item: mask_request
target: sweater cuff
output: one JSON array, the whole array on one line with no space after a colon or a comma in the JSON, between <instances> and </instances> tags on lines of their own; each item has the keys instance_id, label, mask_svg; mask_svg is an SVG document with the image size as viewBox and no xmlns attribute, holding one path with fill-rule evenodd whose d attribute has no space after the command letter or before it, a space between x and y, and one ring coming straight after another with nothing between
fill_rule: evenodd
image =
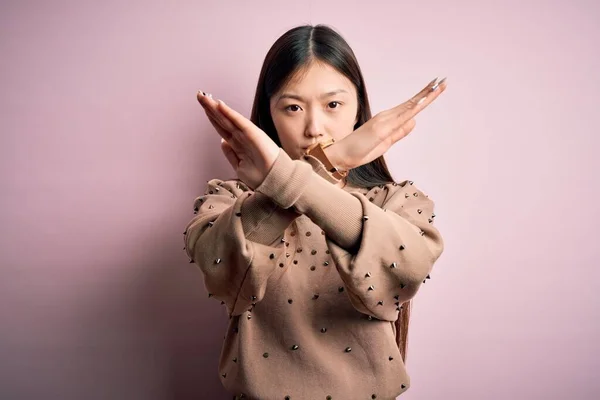
<instances>
[{"instance_id":1,"label":"sweater cuff","mask_svg":"<svg viewBox=\"0 0 600 400\"><path fill-rule=\"evenodd\" d=\"M292 207L302 195L310 179L313 172L311 165L304 162L294 162L284 150L280 148L279 154L273 165L264 180L255 190L266 195L273 200L276 204L285 209Z\"/></svg>"},{"instance_id":2,"label":"sweater cuff","mask_svg":"<svg viewBox=\"0 0 600 400\"><path fill-rule=\"evenodd\" d=\"M321 161L315 157L310 155L303 155L303 159L311 165L313 169L313 171L329 182L335 184L339 183L339 179L335 178L332 173L329 172Z\"/></svg>"}]
</instances>

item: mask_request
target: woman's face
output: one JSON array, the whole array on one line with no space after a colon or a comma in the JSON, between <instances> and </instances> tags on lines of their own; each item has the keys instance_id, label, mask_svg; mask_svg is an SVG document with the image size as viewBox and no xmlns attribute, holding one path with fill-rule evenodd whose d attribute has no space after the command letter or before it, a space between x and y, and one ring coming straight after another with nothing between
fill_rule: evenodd
<instances>
[{"instance_id":1,"label":"woman's face","mask_svg":"<svg viewBox=\"0 0 600 400\"><path fill-rule=\"evenodd\" d=\"M332 138L338 141L352 132L357 121L358 102L356 89L350 80L327 64L314 62L305 69L295 74L289 83L271 97L270 104L270 112L282 146L284 150L293 159L299 159L311 144L324 141Z\"/></svg>"}]
</instances>

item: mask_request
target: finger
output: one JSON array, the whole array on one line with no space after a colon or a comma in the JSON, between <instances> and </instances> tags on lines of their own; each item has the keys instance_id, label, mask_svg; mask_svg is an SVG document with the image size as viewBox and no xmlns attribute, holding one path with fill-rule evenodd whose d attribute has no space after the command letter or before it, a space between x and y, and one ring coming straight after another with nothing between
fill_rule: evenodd
<instances>
[{"instance_id":1,"label":"finger","mask_svg":"<svg viewBox=\"0 0 600 400\"><path fill-rule=\"evenodd\" d=\"M413 118L411 118L403 124L400 128L401 129L394 130L394 131L390 137L391 141L391 145L392 145L401 139L402 139L407 136L415 128L416 124L416 120Z\"/></svg>"},{"instance_id":2,"label":"finger","mask_svg":"<svg viewBox=\"0 0 600 400\"><path fill-rule=\"evenodd\" d=\"M446 77L438 81L438 78L437 78L425 88L418 93L418 94L414 96L405 104L405 108L412 109L416 109L418 108L417 113L425 107L418 107L421 105L425 102L427 98L431 97L431 93L440 94L446 86Z\"/></svg>"},{"instance_id":3,"label":"finger","mask_svg":"<svg viewBox=\"0 0 600 400\"><path fill-rule=\"evenodd\" d=\"M445 78L436 83L428 89L428 91L425 96L414 97L397 110L396 114L393 114L394 128L398 128L407 121L412 118L413 118L435 100L446 88ZM420 98L415 102L414 98Z\"/></svg>"},{"instance_id":4,"label":"finger","mask_svg":"<svg viewBox=\"0 0 600 400\"><path fill-rule=\"evenodd\" d=\"M217 108L217 102L212 97L212 95L199 91L197 95L198 100L204 109L207 116L220 135L226 140L230 140L237 128L227 120Z\"/></svg>"},{"instance_id":5,"label":"finger","mask_svg":"<svg viewBox=\"0 0 600 400\"><path fill-rule=\"evenodd\" d=\"M241 154L243 151L243 145L236 140L236 136L231 134L230 132L222 128L219 123L215 120L213 116L207 112L207 116L212 125L214 126L217 131L217 133L221 136L223 140L227 141L230 147L232 147L235 152Z\"/></svg>"},{"instance_id":6,"label":"finger","mask_svg":"<svg viewBox=\"0 0 600 400\"><path fill-rule=\"evenodd\" d=\"M245 117L225 104L222 100L218 100L218 110L238 129L246 133L251 133L251 128L255 127L253 123Z\"/></svg>"},{"instance_id":7,"label":"finger","mask_svg":"<svg viewBox=\"0 0 600 400\"><path fill-rule=\"evenodd\" d=\"M221 141L221 149L229 163L230 163L234 170L237 171L239 164L240 160L234 150L228 142L223 139Z\"/></svg>"},{"instance_id":8,"label":"finger","mask_svg":"<svg viewBox=\"0 0 600 400\"><path fill-rule=\"evenodd\" d=\"M417 104L419 100L427 95L438 80L437 77L430 82L422 89L409 100L394 107L390 111L398 112L406 109L408 105L413 104Z\"/></svg>"}]
</instances>

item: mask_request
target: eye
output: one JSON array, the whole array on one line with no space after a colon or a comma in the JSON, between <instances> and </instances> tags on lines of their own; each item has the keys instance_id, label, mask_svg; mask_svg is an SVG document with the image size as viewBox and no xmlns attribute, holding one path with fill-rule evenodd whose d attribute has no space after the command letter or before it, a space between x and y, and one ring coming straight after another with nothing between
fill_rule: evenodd
<instances>
[{"instance_id":1,"label":"eye","mask_svg":"<svg viewBox=\"0 0 600 400\"><path fill-rule=\"evenodd\" d=\"M287 111L289 111L294 112L299 111L300 107L299 106L294 104L294 105L287 106L285 109Z\"/></svg>"},{"instance_id":2,"label":"eye","mask_svg":"<svg viewBox=\"0 0 600 400\"><path fill-rule=\"evenodd\" d=\"M341 103L336 101L333 101L328 104L328 105L332 107L329 108L334 108L332 109L338 108L339 105L341 105ZM331 105L336 105L334 106Z\"/></svg>"}]
</instances>

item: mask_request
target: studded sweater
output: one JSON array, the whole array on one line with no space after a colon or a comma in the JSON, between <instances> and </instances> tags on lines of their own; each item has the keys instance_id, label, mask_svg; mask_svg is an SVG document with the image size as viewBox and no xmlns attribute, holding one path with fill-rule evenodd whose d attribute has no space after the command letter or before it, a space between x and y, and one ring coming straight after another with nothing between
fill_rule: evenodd
<instances>
[{"instance_id":1,"label":"studded sweater","mask_svg":"<svg viewBox=\"0 0 600 400\"><path fill-rule=\"evenodd\" d=\"M402 304L413 298L443 251L443 240L434 224L434 203L410 181L365 188L347 185L343 189L333 184L337 182L316 158L308 156L294 161L281 149L278 157L262 184L253 191L238 180L209 180L205 194L194 199L194 216L187 224L184 235L185 248L190 260L201 270L208 295L225 305L229 320L218 368L222 385L237 398L269 400L357 399L393 399L410 388L410 380L395 340L395 324Z\"/></svg>"}]
</instances>

